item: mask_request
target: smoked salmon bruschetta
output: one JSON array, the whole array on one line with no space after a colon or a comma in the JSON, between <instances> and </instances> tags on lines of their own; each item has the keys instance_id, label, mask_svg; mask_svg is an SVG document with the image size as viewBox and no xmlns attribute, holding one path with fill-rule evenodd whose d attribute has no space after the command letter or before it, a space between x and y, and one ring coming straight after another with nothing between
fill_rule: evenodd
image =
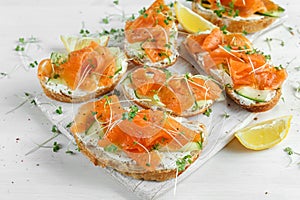
<instances>
[{"instance_id":1,"label":"smoked salmon bruschetta","mask_svg":"<svg viewBox=\"0 0 300 200\"><path fill-rule=\"evenodd\" d=\"M38 76L41 85L46 95L53 99L64 102L80 102L95 98L108 92L114 89L114 88L121 78L127 69L127 59L125 54L115 47L106 47L100 46L95 42L91 42L90 46L68 53L70 54L52 53L49 59L45 59L40 62L38 68Z\"/></svg>"},{"instance_id":2,"label":"smoked salmon bruschetta","mask_svg":"<svg viewBox=\"0 0 300 200\"><path fill-rule=\"evenodd\" d=\"M264 54L258 50L253 48L250 42L243 34L233 33L224 34L219 28L211 30L211 33L194 35L189 35L184 42L184 46L202 68L205 72L224 84L227 95L242 107L252 112L259 112L266 111L274 107L280 99L281 93L281 88L284 81L287 77L287 73L285 69L280 66L275 66L271 63L270 56Z\"/></svg>"},{"instance_id":3,"label":"smoked salmon bruschetta","mask_svg":"<svg viewBox=\"0 0 300 200\"><path fill-rule=\"evenodd\" d=\"M173 64L176 60L178 55L177 46L177 37L178 33L177 28L173 14L169 7L165 4L163 0L157 0L146 10L145 8L139 11L140 16L134 20L126 22L125 29L125 51L127 55L130 59L137 64L142 65L146 65L160 68L164 68Z\"/></svg>"},{"instance_id":4,"label":"smoked salmon bruschetta","mask_svg":"<svg viewBox=\"0 0 300 200\"><path fill-rule=\"evenodd\" d=\"M233 32L241 32L252 33L257 32L267 27L275 21L279 17L283 15L284 9L270 0L193 0L192 5L193 11L197 13L214 24L220 27L226 26L228 31Z\"/></svg>"},{"instance_id":5,"label":"smoked salmon bruschetta","mask_svg":"<svg viewBox=\"0 0 300 200\"><path fill-rule=\"evenodd\" d=\"M111 168L125 175L138 179L158 181L162 181L173 178L179 175L197 159L206 141L206 130L204 125L198 122L193 122L189 121L184 118L175 118L162 111L144 110L140 110L135 104L125 109L121 104L117 96L113 95L111 96L105 96L98 101L86 103L80 107L76 116L73 124L70 129L82 153L86 155L94 164L98 166Z\"/></svg>"},{"instance_id":6,"label":"smoked salmon bruschetta","mask_svg":"<svg viewBox=\"0 0 300 200\"><path fill-rule=\"evenodd\" d=\"M139 68L130 73L122 83L124 94L130 99L135 101L139 105L145 108L157 109L166 111L178 116L189 117L206 111L213 103L215 101L223 97L221 88L210 78L200 75L193 75L189 74L179 75L173 74L169 71L165 69L158 69L150 67L145 67L143 68Z\"/></svg>"}]
</instances>

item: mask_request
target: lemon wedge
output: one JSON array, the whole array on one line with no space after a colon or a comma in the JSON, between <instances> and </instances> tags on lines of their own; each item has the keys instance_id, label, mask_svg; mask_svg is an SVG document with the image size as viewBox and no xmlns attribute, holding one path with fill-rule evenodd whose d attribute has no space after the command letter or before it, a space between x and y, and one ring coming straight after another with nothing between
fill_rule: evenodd
<instances>
[{"instance_id":1,"label":"lemon wedge","mask_svg":"<svg viewBox=\"0 0 300 200\"><path fill-rule=\"evenodd\" d=\"M214 29L216 26L202 17L180 3L176 1L174 4L175 12L177 19L181 25L186 31L190 33L194 33L201 32Z\"/></svg>"},{"instance_id":2,"label":"lemon wedge","mask_svg":"<svg viewBox=\"0 0 300 200\"><path fill-rule=\"evenodd\" d=\"M64 45L67 51L69 52L81 49L90 45L91 41L93 41L97 43L101 46L107 46L109 38L109 36L93 37L83 37L69 36L65 36L61 35L60 38Z\"/></svg>"},{"instance_id":3,"label":"lemon wedge","mask_svg":"<svg viewBox=\"0 0 300 200\"><path fill-rule=\"evenodd\" d=\"M289 116L284 116L269 120L246 127L236 132L235 135L242 145L249 149L256 150L262 150L270 148L274 146L283 140L287 135L289 130L292 117L292 115L287 115Z\"/></svg>"}]
</instances>

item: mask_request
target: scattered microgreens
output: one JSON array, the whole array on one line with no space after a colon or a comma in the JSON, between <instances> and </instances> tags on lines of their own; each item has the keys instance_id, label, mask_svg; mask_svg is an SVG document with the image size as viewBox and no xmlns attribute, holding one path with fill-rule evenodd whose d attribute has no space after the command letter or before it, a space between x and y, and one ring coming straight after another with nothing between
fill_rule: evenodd
<instances>
[{"instance_id":1,"label":"scattered microgreens","mask_svg":"<svg viewBox=\"0 0 300 200\"><path fill-rule=\"evenodd\" d=\"M34 68L38 66L38 62L36 61L32 62L28 65L32 68Z\"/></svg>"},{"instance_id":2,"label":"scattered microgreens","mask_svg":"<svg viewBox=\"0 0 300 200\"><path fill-rule=\"evenodd\" d=\"M104 24L108 24L109 23L109 19L110 18L106 17L102 19L102 21Z\"/></svg>"},{"instance_id":3,"label":"scattered microgreens","mask_svg":"<svg viewBox=\"0 0 300 200\"><path fill-rule=\"evenodd\" d=\"M214 12L217 16L221 18L226 11L225 7L221 4L220 0L217 0L217 4L218 10L214 10Z\"/></svg>"},{"instance_id":4,"label":"scattered microgreens","mask_svg":"<svg viewBox=\"0 0 300 200\"><path fill-rule=\"evenodd\" d=\"M141 16L142 14L144 18L147 18L148 17L148 13L147 15L146 10L144 6L140 11L139 9L139 13Z\"/></svg>"},{"instance_id":5,"label":"scattered microgreens","mask_svg":"<svg viewBox=\"0 0 300 200\"><path fill-rule=\"evenodd\" d=\"M135 15L133 14L127 19L131 21L135 20Z\"/></svg>"},{"instance_id":6,"label":"scattered microgreens","mask_svg":"<svg viewBox=\"0 0 300 200\"><path fill-rule=\"evenodd\" d=\"M223 116L224 116L225 119L230 117L230 116L226 111Z\"/></svg>"},{"instance_id":7,"label":"scattered microgreens","mask_svg":"<svg viewBox=\"0 0 300 200\"><path fill-rule=\"evenodd\" d=\"M63 113L62 107L60 105L55 111L56 113L60 115L61 114Z\"/></svg>"},{"instance_id":8,"label":"scattered microgreens","mask_svg":"<svg viewBox=\"0 0 300 200\"><path fill-rule=\"evenodd\" d=\"M118 147L116 145L112 144L110 145L109 145L105 147L104 146L104 151L111 152L111 153L115 153L118 149Z\"/></svg>"},{"instance_id":9,"label":"scattered microgreens","mask_svg":"<svg viewBox=\"0 0 300 200\"><path fill-rule=\"evenodd\" d=\"M60 135L59 129L56 133L55 131L55 134L51 137L45 141L40 144L39 144L31 150L24 155L26 156L38 150L39 148L44 147L46 146L43 146L55 138L59 135Z\"/></svg>"},{"instance_id":10,"label":"scattered microgreens","mask_svg":"<svg viewBox=\"0 0 300 200\"><path fill-rule=\"evenodd\" d=\"M292 35L294 35L294 32L292 27L286 26L284 24L284 26L288 32Z\"/></svg>"},{"instance_id":11,"label":"scattered microgreens","mask_svg":"<svg viewBox=\"0 0 300 200\"><path fill-rule=\"evenodd\" d=\"M61 145L55 141L53 144L52 150L54 151L52 152L58 152L58 151L61 147Z\"/></svg>"},{"instance_id":12,"label":"scattered microgreens","mask_svg":"<svg viewBox=\"0 0 300 200\"><path fill-rule=\"evenodd\" d=\"M51 131L54 133L58 133L59 132L57 126L55 125L53 125Z\"/></svg>"},{"instance_id":13,"label":"scattered microgreens","mask_svg":"<svg viewBox=\"0 0 300 200\"><path fill-rule=\"evenodd\" d=\"M18 39L18 43L14 50L18 52L22 52L25 51L25 48L27 44L32 43L37 43L39 42L36 37L31 36L30 38L26 39L23 37L22 37Z\"/></svg>"},{"instance_id":14,"label":"scattered microgreens","mask_svg":"<svg viewBox=\"0 0 300 200\"><path fill-rule=\"evenodd\" d=\"M272 41L272 38L267 38L266 37L265 42L267 42L270 52L271 50L271 46L270 41Z\"/></svg>"},{"instance_id":15,"label":"scattered microgreens","mask_svg":"<svg viewBox=\"0 0 300 200\"><path fill-rule=\"evenodd\" d=\"M220 30L224 33L222 34L227 34L228 33L227 28L227 26L225 25L220 28Z\"/></svg>"},{"instance_id":16,"label":"scattered microgreens","mask_svg":"<svg viewBox=\"0 0 300 200\"><path fill-rule=\"evenodd\" d=\"M146 115L144 115L143 118L143 120L147 121L148 120Z\"/></svg>"},{"instance_id":17,"label":"scattered microgreens","mask_svg":"<svg viewBox=\"0 0 300 200\"><path fill-rule=\"evenodd\" d=\"M279 41L281 46L284 46L285 44L283 40L276 38L266 38L265 41L265 43L266 41L271 52L271 42L275 40Z\"/></svg>"},{"instance_id":18,"label":"scattered microgreens","mask_svg":"<svg viewBox=\"0 0 300 200\"><path fill-rule=\"evenodd\" d=\"M98 112L93 111L90 113L94 116L98 114Z\"/></svg>"},{"instance_id":19,"label":"scattered microgreens","mask_svg":"<svg viewBox=\"0 0 300 200\"><path fill-rule=\"evenodd\" d=\"M11 113L16 110L23 106L26 102L30 102L31 104L36 105L36 103L34 99L33 95L30 94L26 92L24 93L25 95L25 100L19 104L19 105L7 112L4 114L8 114Z\"/></svg>"},{"instance_id":20,"label":"scattered microgreens","mask_svg":"<svg viewBox=\"0 0 300 200\"><path fill-rule=\"evenodd\" d=\"M296 71L300 71L300 66L296 67L295 68Z\"/></svg>"},{"instance_id":21,"label":"scattered microgreens","mask_svg":"<svg viewBox=\"0 0 300 200\"><path fill-rule=\"evenodd\" d=\"M74 155L76 153L71 150L68 150L64 152L67 154Z\"/></svg>"},{"instance_id":22,"label":"scattered microgreens","mask_svg":"<svg viewBox=\"0 0 300 200\"><path fill-rule=\"evenodd\" d=\"M60 66L60 65L65 63L66 61L67 63L68 56L66 54L57 52L52 52L50 56L51 63L55 65L56 66Z\"/></svg>"},{"instance_id":23,"label":"scattered microgreens","mask_svg":"<svg viewBox=\"0 0 300 200\"><path fill-rule=\"evenodd\" d=\"M159 52L158 55L159 57L163 57L164 55L168 60L169 64L172 62L169 56L166 52Z\"/></svg>"},{"instance_id":24,"label":"scattered microgreens","mask_svg":"<svg viewBox=\"0 0 300 200\"><path fill-rule=\"evenodd\" d=\"M238 9L234 10L234 2L232 1L233 2L229 2L229 7L228 11L227 11L229 16L237 17L239 14L239 10Z\"/></svg>"},{"instance_id":25,"label":"scattered microgreens","mask_svg":"<svg viewBox=\"0 0 300 200\"><path fill-rule=\"evenodd\" d=\"M119 5L119 0L115 0L112 2L116 5Z\"/></svg>"},{"instance_id":26,"label":"scattered microgreens","mask_svg":"<svg viewBox=\"0 0 300 200\"><path fill-rule=\"evenodd\" d=\"M208 117L209 117L212 111L211 107L210 109L209 107L203 114Z\"/></svg>"},{"instance_id":27,"label":"scattered microgreens","mask_svg":"<svg viewBox=\"0 0 300 200\"><path fill-rule=\"evenodd\" d=\"M84 28L82 28L79 33L82 37L88 37L88 36L90 33L90 31Z\"/></svg>"},{"instance_id":28,"label":"scattered microgreens","mask_svg":"<svg viewBox=\"0 0 300 200\"><path fill-rule=\"evenodd\" d=\"M160 145L161 144L157 143L153 145L151 149L152 150L158 150Z\"/></svg>"},{"instance_id":29,"label":"scattered microgreens","mask_svg":"<svg viewBox=\"0 0 300 200\"><path fill-rule=\"evenodd\" d=\"M100 34L99 32L99 36L108 35L110 35L111 39L112 37L116 40L117 39L122 40L122 39L124 36L124 29L115 29L113 28L109 30L103 30Z\"/></svg>"},{"instance_id":30,"label":"scattered microgreens","mask_svg":"<svg viewBox=\"0 0 300 200\"><path fill-rule=\"evenodd\" d=\"M285 151L288 155L292 155L294 153L291 147L287 147L284 149L284 153Z\"/></svg>"},{"instance_id":31,"label":"scattered microgreens","mask_svg":"<svg viewBox=\"0 0 300 200\"><path fill-rule=\"evenodd\" d=\"M285 100L284 97L281 97L281 99L285 104Z\"/></svg>"},{"instance_id":32,"label":"scattered microgreens","mask_svg":"<svg viewBox=\"0 0 300 200\"><path fill-rule=\"evenodd\" d=\"M191 164L192 162L191 158L193 157L191 155L187 155L182 158L179 158L176 162L176 167L177 165L178 172L184 171L187 165Z\"/></svg>"},{"instance_id":33,"label":"scattered microgreens","mask_svg":"<svg viewBox=\"0 0 300 200\"><path fill-rule=\"evenodd\" d=\"M287 147L282 150L287 153L290 159L290 161L289 165L293 163L293 159L292 156L295 155L300 156L300 153L296 152L290 147ZM300 162L296 163L299 165L300 165Z\"/></svg>"},{"instance_id":34,"label":"scattered microgreens","mask_svg":"<svg viewBox=\"0 0 300 200\"><path fill-rule=\"evenodd\" d=\"M8 74L4 72L0 72L0 78L3 78L8 76Z\"/></svg>"},{"instance_id":35,"label":"scattered microgreens","mask_svg":"<svg viewBox=\"0 0 300 200\"><path fill-rule=\"evenodd\" d=\"M274 67L276 70L280 70L284 69L282 65L281 64L278 66L274 66Z\"/></svg>"},{"instance_id":36,"label":"scattered microgreens","mask_svg":"<svg viewBox=\"0 0 300 200\"><path fill-rule=\"evenodd\" d=\"M66 128L70 128L72 126L73 122L72 120L71 122L69 122L66 126Z\"/></svg>"},{"instance_id":37,"label":"scattered microgreens","mask_svg":"<svg viewBox=\"0 0 300 200\"><path fill-rule=\"evenodd\" d=\"M122 120L126 120L126 119L130 121L134 120L133 119L137 114L139 110L137 106L136 105L132 105L131 107L130 105L130 109L129 112L126 112L122 114Z\"/></svg>"},{"instance_id":38,"label":"scattered microgreens","mask_svg":"<svg viewBox=\"0 0 300 200\"><path fill-rule=\"evenodd\" d=\"M242 32L243 35L248 35L248 32L244 30Z\"/></svg>"},{"instance_id":39,"label":"scattered microgreens","mask_svg":"<svg viewBox=\"0 0 300 200\"><path fill-rule=\"evenodd\" d=\"M226 51L230 52L232 47L229 45L225 45L224 48Z\"/></svg>"}]
</instances>

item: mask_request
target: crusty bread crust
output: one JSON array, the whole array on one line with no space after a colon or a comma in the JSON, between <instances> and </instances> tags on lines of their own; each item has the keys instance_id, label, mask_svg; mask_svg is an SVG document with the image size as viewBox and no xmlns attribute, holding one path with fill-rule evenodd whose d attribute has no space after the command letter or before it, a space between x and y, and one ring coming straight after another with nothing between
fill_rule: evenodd
<instances>
[{"instance_id":1,"label":"crusty bread crust","mask_svg":"<svg viewBox=\"0 0 300 200\"><path fill-rule=\"evenodd\" d=\"M193 1L192 4L192 10L207 20L219 27L223 27L225 24L229 32L237 32L242 33L240 32L254 33L260 31L264 29L274 22L276 19L275 17L261 16L263 17L257 19L253 18L249 19L241 20L236 19L236 18L225 16L221 18L219 17L214 13L209 10L202 7L204 9L199 9L198 5L199 6L201 6L200 1Z\"/></svg>"},{"instance_id":2,"label":"crusty bread crust","mask_svg":"<svg viewBox=\"0 0 300 200\"><path fill-rule=\"evenodd\" d=\"M92 151L93 151L94 146L88 146L83 143L76 134L73 134L73 135L78 146L81 152L89 158L89 159L95 166L99 166L105 168L105 167L114 169L120 173L124 175L132 177L132 178L145 180L152 181L164 181L176 177L177 169L163 169L151 171L145 171L139 170L141 171L135 170L137 171L131 170L137 166L129 166L132 165L136 165L134 164L122 163L121 161L111 160L106 159L99 155L95 155ZM191 160L191 163L187 163L185 170L199 157L201 151L192 151L190 160ZM179 175L184 171L182 171L177 174ZM116 170L121 168L125 170Z\"/></svg>"},{"instance_id":3,"label":"crusty bread crust","mask_svg":"<svg viewBox=\"0 0 300 200\"><path fill-rule=\"evenodd\" d=\"M45 80L40 80L40 83L45 94L50 98L58 101L70 103L78 103L90 100L91 99L96 98L109 92L113 90L120 80L124 74L123 72L122 74L118 74L118 78L115 80L113 84L107 87L102 88L96 91L83 96L77 97L72 96L71 94L69 95L66 94L61 92L58 93L48 89L46 86L46 84Z\"/></svg>"},{"instance_id":4,"label":"crusty bread crust","mask_svg":"<svg viewBox=\"0 0 300 200\"><path fill-rule=\"evenodd\" d=\"M234 91L233 89L229 87L225 87L226 92L229 97L235 102L243 108L251 112L264 112L269 110L273 108L278 102L280 98L281 94L281 90L280 88L276 90L276 94L273 99L267 102L258 102L254 104L248 105L244 105L241 101L241 100L237 98L233 95Z\"/></svg>"}]
</instances>

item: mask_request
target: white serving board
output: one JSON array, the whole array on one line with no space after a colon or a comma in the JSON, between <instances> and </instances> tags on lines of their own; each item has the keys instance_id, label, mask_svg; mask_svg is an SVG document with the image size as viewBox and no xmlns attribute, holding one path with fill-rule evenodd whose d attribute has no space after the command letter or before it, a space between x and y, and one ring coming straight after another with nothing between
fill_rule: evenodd
<instances>
[{"instance_id":1,"label":"white serving board","mask_svg":"<svg viewBox=\"0 0 300 200\"><path fill-rule=\"evenodd\" d=\"M212 106L212 114L208 117L202 114L188 118L191 120L197 120L205 124L209 134L207 140L207 144L204 148L202 153L198 159L183 173L177 178L162 182L136 180L119 173L110 168L100 169L98 170L104 170L108 173L128 189L142 199L154 199L168 190L175 189L177 184L181 182L196 170L202 170L200 168L206 161L212 157L234 138L234 131L245 126L254 118L255 114L246 111L242 109L229 99L225 98L223 101L217 102ZM50 99L43 94L39 94L35 99L39 108L52 123L57 126L61 133L67 136L71 140L75 141L66 126L73 120L78 108L82 104L74 104L58 102ZM196 74L197 72L194 67L181 58L179 58L175 65L167 69L177 73L182 74L189 72ZM63 113L60 115L55 112L59 105L62 107ZM121 92L120 84L115 88ZM225 114L229 115L226 119ZM122 99L122 95L118 98Z\"/></svg>"}]
</instances>

